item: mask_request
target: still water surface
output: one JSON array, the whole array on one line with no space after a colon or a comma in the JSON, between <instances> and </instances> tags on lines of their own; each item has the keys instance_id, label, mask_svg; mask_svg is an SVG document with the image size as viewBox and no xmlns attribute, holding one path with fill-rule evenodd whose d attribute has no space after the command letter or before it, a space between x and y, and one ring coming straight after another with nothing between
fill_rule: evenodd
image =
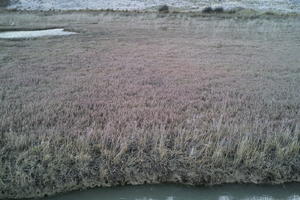
<instances>
[{"instance_id":1,"label":"still water surface","mask_svg":"<svg viewBox=\"0 0 300 200\"><path fill-rule=\"evenodd\" d=\"M300 183L273 186L269 185L237 185L233 184L229 185L208 187L197 187L177 185L168 184L160 185L127 186L123 187L105 188L101 188L74 192L58 196L47 198L44 200L300 200Z\"/></svg>"}]
</instances>

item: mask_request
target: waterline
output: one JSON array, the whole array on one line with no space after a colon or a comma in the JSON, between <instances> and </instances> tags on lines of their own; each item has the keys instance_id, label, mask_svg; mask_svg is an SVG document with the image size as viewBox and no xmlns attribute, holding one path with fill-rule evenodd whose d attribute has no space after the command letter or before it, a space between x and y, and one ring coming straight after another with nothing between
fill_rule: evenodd
<instances>
[{"instance_id":1,"label":"waterline","mask_svg":"<svg viewBox=\"0 0 300 200\"><path fill-rule=\"evenodd\" d=\"M243 200L300 200L300 183L292 183L294 184L278 185L244 185L232 184L220 186L204 187L198 187L168 184L154 185L131 186L108 188L93 189L84 191L72 192L68 194L46 198L48 200L84 200L82 199L97 200L101 199L110 200L202 200L236 200L234 199Z\"/></svg>"}]
</instances>

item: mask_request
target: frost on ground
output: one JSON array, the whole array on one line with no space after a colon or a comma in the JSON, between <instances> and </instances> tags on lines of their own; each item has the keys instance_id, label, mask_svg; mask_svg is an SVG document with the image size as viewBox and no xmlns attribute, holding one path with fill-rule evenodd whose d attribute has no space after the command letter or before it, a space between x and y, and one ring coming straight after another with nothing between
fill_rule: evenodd
<instances>
[{"instance_id":1,"label":"frost on ground","mask_svg":"<svg viewBox=\"0 0 300 200\"><path fill-rule=\"evenodd\" d=\"M230 0L112 0L101 0L103 1L95 0L71 0L73 1L65 0L20 0L16 1L13 1L9 8L13 8L29 10L48 10L52 9L61 10L83 10L87 9L96 10L102 9L125 10L151 10L155 9L159 6L165 4L175 9L185 11L195 11L200 10L207 6L217 7L220 6L224 8L225 10L239 8L252 9L260 11L268 11L288 13L292 12L296 12L300 13L300 4L298 0Z\"/></svg>"}]
</instances>

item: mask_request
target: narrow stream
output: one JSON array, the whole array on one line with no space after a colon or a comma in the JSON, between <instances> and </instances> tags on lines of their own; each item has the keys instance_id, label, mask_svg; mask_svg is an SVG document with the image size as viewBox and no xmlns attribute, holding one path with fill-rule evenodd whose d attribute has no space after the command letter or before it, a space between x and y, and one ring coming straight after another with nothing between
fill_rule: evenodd
<instances>
[{"instance_id":1,"label":"narrow stream","mask_svg":"<svg viewBox=\"0 0 300 200\"><path fill-rule=\"evenodd\" d=\"M84 191L79 191L47 198L43 200L300 200L300 183L291 183L293 184L277 185L244 185L232 184L220 186L206 187L198 187L168 184L156 185L128 186L123 187L105 188L92 189Z\"/></svg>"}]
</instances>

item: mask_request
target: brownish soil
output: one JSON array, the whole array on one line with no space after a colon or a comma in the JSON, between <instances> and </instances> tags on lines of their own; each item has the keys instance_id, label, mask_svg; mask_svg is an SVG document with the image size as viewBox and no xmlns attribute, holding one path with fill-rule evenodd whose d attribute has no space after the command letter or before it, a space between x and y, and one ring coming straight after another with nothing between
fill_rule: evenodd
<instances>
[{"instance_id":1,"label":"brownish soil","mask_svg":"<svg viewBox=\"0 0 300 200\"><path fill-rule=\"evenodd\" d=\"M16 198L35 197L98 186L171 182L199 185L203 184L240 183L281 183L295 181L300 182L300 22L299 17L258 17L254 18L226 17L192 17L181 14L160 15L153 14L78 12L56 13L0 12L0 30L61 27L78 32L75 36L47 37L32 39L0 40L0 198Z\"/></svg>"}]
</instances>

